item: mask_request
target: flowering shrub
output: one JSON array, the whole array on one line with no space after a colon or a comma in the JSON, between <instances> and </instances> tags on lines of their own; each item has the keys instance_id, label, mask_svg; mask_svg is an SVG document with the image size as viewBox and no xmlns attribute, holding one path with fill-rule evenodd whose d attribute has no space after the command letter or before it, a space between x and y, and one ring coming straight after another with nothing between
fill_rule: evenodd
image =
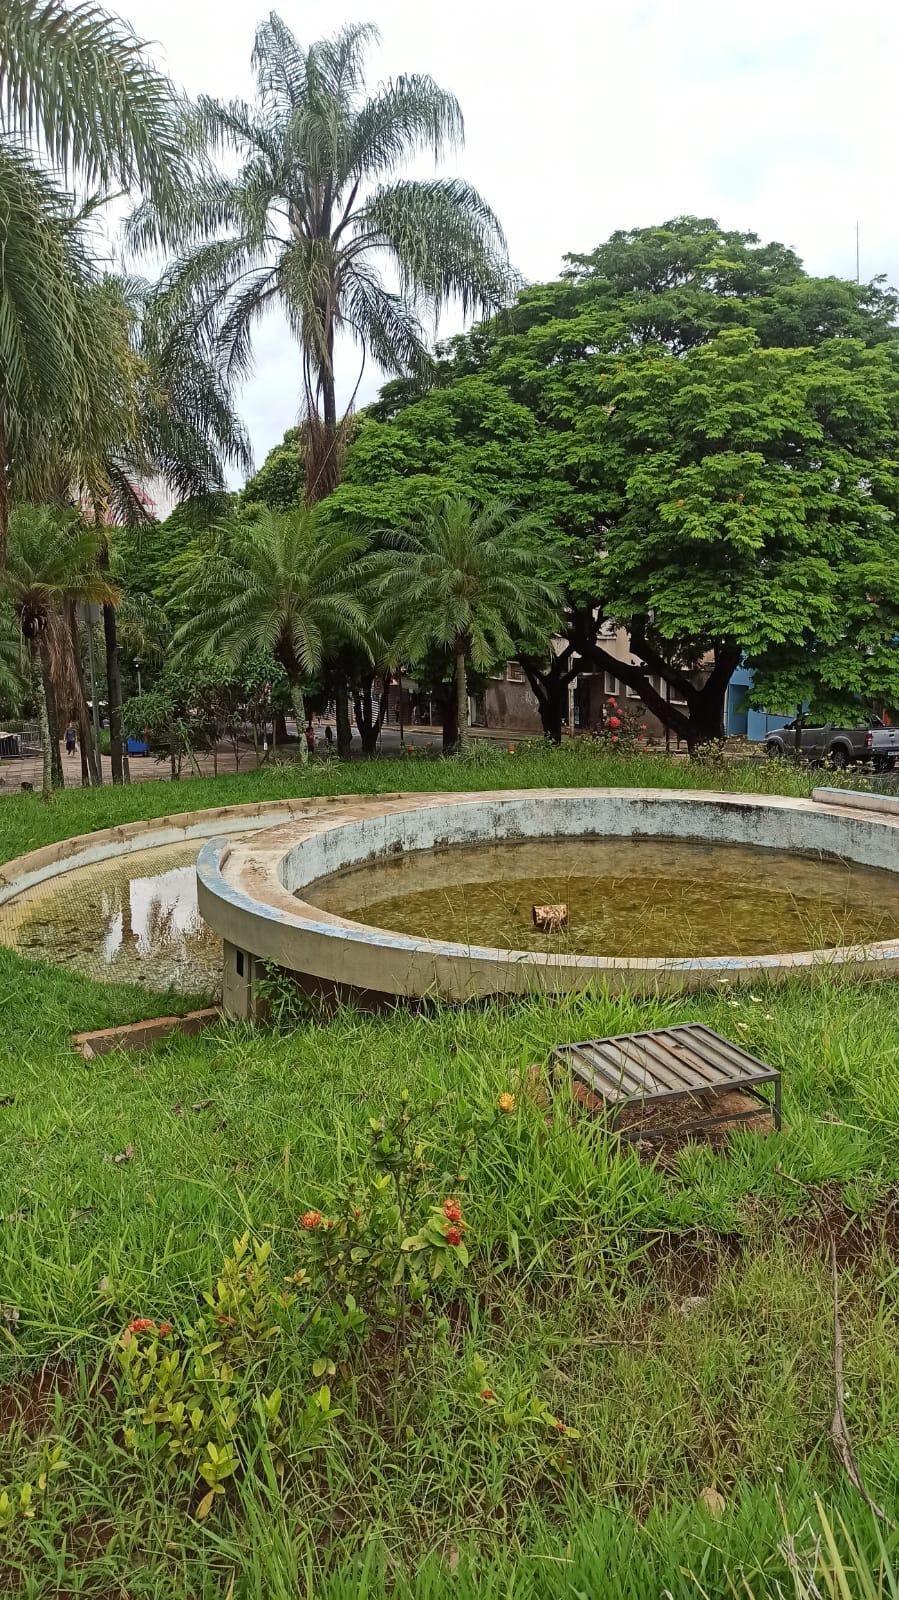
<instances>
[{"instance_id":1,"label":"flowering shrub","mask_svg":"<svg viewBox=\"0 0 899 1600\"><path fill-rule=\"evenodd\" d=\"M276 1292L271 1277L269 1244L251 1241L248 1234L235 1241L214 1289L205 1293L206 1311L181 1333L170 1324L142 1316L131 1320L116 1344L130 1400L124 1438L132 1450L147 1444L171 1476L186 1468L207 1485L194 1513L200 1519L207 1517L216 1497L225 1493L228 1481L241 1471L246 1458L249 1433L261 1426L276 1473L283 1470L285 1438L280 1388L256 1397L249 1381L249 1369L269 1344L284 1336L283 1313L291 1303L290 1295ZM291 1460L320 1448L340 1410L333 1406L327 1388L305 1397L303 1413L291 1430Z\"/></svg>"},{"instance_id":2,"label":"flowering shrub","mask_svg":"<svg viewBox=\"0 0 899 1600\"><path fill-rule=\"evenodd\" d=\"M648 729L643 708L637 709L625 704L621 705L616 698L610 697L603 706L603 719L600 727L595 730L594 740L605 749L616 754L631 755L645 749L648 743Z\"/></svg>"},{"instance_id":3,"label":"flowering shrub","mask_svg":"<svg viewBox=\"0 0 899 1600\"><path fill-rule=\"evenodd\" d=\"M427 1310L433 1285L447 1272L454 1278L469 1265L463 1204L455 1192L463 1181L459 1167L481 1126L471 1112L459 1121L457 1169L440 1173L429 1159L427 1146L414 1130L409 1097L405 1093L391 1118L369 1120L369 1149L357 1176L327 1214L313 1207L300 1216L300 1264L290 1284L309 1306L308 1327L318 1352L312 1371L315 1376L334 1375L368 1333L398 1327L412 1308Z\"/></svg>"}]
</instances>

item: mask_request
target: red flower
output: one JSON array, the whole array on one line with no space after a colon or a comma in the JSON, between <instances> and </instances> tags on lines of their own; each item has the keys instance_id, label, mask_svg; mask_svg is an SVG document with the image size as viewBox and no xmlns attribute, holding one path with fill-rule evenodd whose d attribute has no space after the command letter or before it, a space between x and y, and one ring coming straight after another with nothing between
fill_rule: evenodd
<instances>
[{"instance_id":1,"label":"red flower","mask_svg":"<svg viewBox=\"0 0 899 1600\"><path fill-rule=\"evenodd\" d=\"M620 727L620 717L614 715L609 718L609 726L614 729Z\"/></svg>"},{"instance_id":2,"label":"red flower","mask_svg":"<svg viewBox=\"0 0 899 1600\"><path fill-rule=\"evenodd\" d=\"M156 1330L156 1324L154 1320L146 1317L140 1317L132 1320L128 1326L128 1332L135 1334Z\"/></svg>"},{"instance_id":3,"label":"red flower","mask_svg":"<svg viewBox=\"0 0 899 1600\"><path fill-rule=\"evenodd\" d=\"M446 1233L446 1240L449 1245L454 1246L459 1246L462 1242L462 1234L458 1228L450 1227Z\"/></svg>"},{"instance_id":4,"label":"red flower","mask_svg":"<svg viewBox=\"0 0 899 1600\"><path fill-rule=\"evenodd\" d=\"M173 1325L169 1322L161 1322L158 1328L159 1337L163 1338L169 1336L173 1330Z\"/></svg>"},{"instance_id":5,"label":"red flower","mask_svg":"<svg viewBox=\"0 0 899 1600\"><path fill-rule=\"evenodd\" d=\"M458 1202L448 1199L443 1203L443 1213L447 1220L452 1223L461 1223L462 1219L462 1212Z\"/></svg>"},{"instance_id":6,"label":"red flower","mask_svg":"<svg viewBox=\"0 0 899 1600\"><path fill-rule=\"evenodd\" d=\"M562 1421L556 1420L553 1425L556 1432L560 1434L567 1434L567 1427Z\"/></svg>"},{"instance_id":7,"label":"red flower","mask_svg":"<svg viewBox=\"0 0 899 1600\"><path fill-rule=\"evenodd\" d=\"M486 1388L481 1391L481 1398L486 1401L490 1401L495 1398L493 1389Z\"/></svg>"},{"instance_id":8,"label":"red flower","mask_svg":"<svg viewBox=\"0 0 899 1600\"><path fill-rule=\"evenodd\" d=\"M617 698L610 696L607 702L609 707L617 707Z\"/></svg>"},{"instance_id":9,"label":"red flower","mask_svg":"<svg viewBox=\"0 0 899 1600\"><path fill-rule=\"evenodd\" d=\"M617 734L612 734L610 738L610 743L615 743L619 742Z\"/></svg>"},{"instance_id":10,"label":"red flower","mask_svg":"<svg viewBox=\"0 0 899 1600\"><path fill-rule=\"evenodd\" d=\"M300 1220L302 1228L309 1230L320 1226L323 1220L322 1214L319 1210L311 1209L304 1213Z\"/></svg>"}]
</instances>

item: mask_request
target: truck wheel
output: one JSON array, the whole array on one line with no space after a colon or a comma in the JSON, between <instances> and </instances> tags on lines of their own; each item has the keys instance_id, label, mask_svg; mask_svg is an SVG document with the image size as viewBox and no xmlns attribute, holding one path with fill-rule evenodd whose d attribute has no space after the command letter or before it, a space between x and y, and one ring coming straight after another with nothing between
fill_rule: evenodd
<instances>
[{"instance_id":1,"label":"truck wheel","mask_svg":"<svg viewBox=\"0 0 899 1600\"><path fill-rule=\"evenodd\" d=\"M782 746L774 740L766 744L766 753L769 760L782 759L784 752Z\"/></svg>"},{"instance_id":2,"label":"truck wheel","mask_svg":"<svg viewBox=\"0 0 899 1600\"><path fill-rule=\"evenodd\" d=\"M831 764L834 769L841 770L846 768L848 764L848 752L844 746L834 746L829 752L829 757Z\"/></svg>"}]
</instances>

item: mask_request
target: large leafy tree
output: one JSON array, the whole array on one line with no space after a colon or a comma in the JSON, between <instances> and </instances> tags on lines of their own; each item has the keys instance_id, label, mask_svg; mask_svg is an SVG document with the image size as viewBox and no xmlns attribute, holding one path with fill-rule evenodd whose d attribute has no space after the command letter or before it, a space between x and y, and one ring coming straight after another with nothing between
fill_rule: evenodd
<instances>
[{"instance_id":1,"label":"large leafy tree","mask_svg":"<svg viewBox=\"0 0 899 1600\"><path fill-rule=\"evenodd\" d=\"M301 759L307 759L303 730L306 719L304 688L320 668L326 651L344 642L362 644L368 620L365 609L353 588L352 572L363 547L360 538L320 526L314 513L304 508L279 513L260 507L252 518L235 520L195 543L182 559L172 602L181 619L172 643L185 659L219 655L236 667L249 655L260 652L275 659L286 676L298 731Z\"/></svg>"},{"instance_id":2,"label":"large leafy tree","mask_svg":"<svg viewBox=\"0 0 899 1600\"><path fill-rule=\"evenodd\" d=\"M896 296L884 287L808 277L792 251L688 217L657 228L617 234L590 257L572 258L562 280L525 290L509 311L453 343L424 394L420 382L393 383L361 424L327 515L403 525L436 493L511 497L553 524L565 547L566 610L562 648L551 655L519 650L550 734L560 737L568 680L581 670L607 671L624 680L671 727L693 745L721 733L726 684L742 657L757 665L774 695L774 662L803 661L805 690L833 705L832 688L811 664L834 660L833 590L843 585L848 600L840 637L853 665L844 682L880 695L885 677L873 667L893 623L876 551L889 547L893 513L888 462L899 441L893 430ZM629 629L635 660L621 663L602 640L607 623ZM868 593L885 598L877 624L860 595L865 571ZM838 492L824 496L824 466L839 468ZM754 508L753 539L747 537L748 508ZM680 483L680 492L665 498L664 484Z\"/></svg>"},{"instance_id":3,"label":"large leafy tree","mask_svg":"<svg viewBox=\"0 0 899 1600\"><path fill-rule=\"evenodd\" d=\"M464 747L468 722L467 662L482 671L512 655L522 639L552 632L560 611L560 591L541 570L547 563L543 529L534 515L516 512L507 502L496 500L480 508L460 497L449 497L423 512L408 532L387 532L387 547L370 558L369 568L383 618L394 631L400 653L413 663L435 646L449 650L453 664L458 749Z\"/></svg>"},{"instance_id":4,"label":"large leafy tree","mask_svg":"<svg viewBox=\"0 0 899 1600\"><path fill-rule=\"evenodd\" d=\"M201 99L189 133L204 151L191 197L173 207L147 200L132 219L131 236L136 245L161 245L182 251L165 277L172 326L201 331L210 352L229 374L242 373L251 361L253 327L270 306L281 305L299 345L305 496L310 505L328 493L340 479L346 429L337 412L335 342L345 333L388 373L423 369L429 360L422 314L436 315L453 298L467 310L488 310L507 298L511 281L502 231L490 207L468 183L456 178L398 178L399 168L425 150L436 158L462 141L462 116L456 99L425 75L402 76L365 95L365 52L376 30L358 25L304 48L274 12L257 31L253 55L258 89L256 104ZM212 165L223 152L237 152L237 171Z\"/></svg>"}]
</instances>

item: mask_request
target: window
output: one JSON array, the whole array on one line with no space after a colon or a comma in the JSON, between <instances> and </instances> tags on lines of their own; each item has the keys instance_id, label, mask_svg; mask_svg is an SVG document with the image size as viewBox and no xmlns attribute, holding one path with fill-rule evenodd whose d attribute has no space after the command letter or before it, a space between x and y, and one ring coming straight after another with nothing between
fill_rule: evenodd
<instances>
[{"instance_id":1,"label":"window","mask_svg":"<svg viewBox=\"0 0 899 1600\"><path fill-rule=\"evenodd\" d=\"M522 667L516 662L511 662L507 664L506 673L508 682L520 684L526 682L526 675Z\"/></svg>"},{"instance_id":2,"label":"window","mask_svg":"<svg viewBox=\"0 0 899 1600\"><path fill-rule=\"evenodd\" d=\"M620 691L620 687L617 678L609 672L605 672L604 677L604 692L608 695L617 695Z\"/></svg>"}]
</instances>

